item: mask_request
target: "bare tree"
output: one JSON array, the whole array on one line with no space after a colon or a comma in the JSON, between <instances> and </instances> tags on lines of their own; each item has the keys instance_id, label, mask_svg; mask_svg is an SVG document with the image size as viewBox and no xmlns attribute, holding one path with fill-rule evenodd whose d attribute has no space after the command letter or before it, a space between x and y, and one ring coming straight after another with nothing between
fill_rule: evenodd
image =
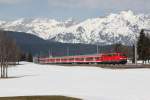
<instances>
[{"instance_id":1,"label":"bare tree","mask_svg":"<svg viewBox=\"0 0 150 100\"><path fill-rule=\"evenodd\" d=\"M1 78L7 78L8 76L8 65L13 62L13 63L18 61L19 57L19 49L18 49L16 44L15 41L7 36L7 32L3 31L0 31L0 58L1 72Z\"/></svg>"}]
</instances>

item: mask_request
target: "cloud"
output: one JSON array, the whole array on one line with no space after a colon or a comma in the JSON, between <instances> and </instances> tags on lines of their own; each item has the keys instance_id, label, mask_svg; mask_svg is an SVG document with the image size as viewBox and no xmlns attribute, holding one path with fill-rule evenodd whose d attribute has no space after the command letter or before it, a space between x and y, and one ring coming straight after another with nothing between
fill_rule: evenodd
<instances>
[{"instance_id":1,"label":"cloud","mask_svg":"<svg viewBox=\"0 0 150 100\"><path fill-rule=\"evenodd\" d=\"M150 0L48 0L50 6L60 7L73 8L85 7L86 8L103 8L107 9L120 8L140 8L142 5L142 7L147 8L149 7L150 8L148 4L150 4Z\"/></svg>"},{"instance_id":2,"label":"cloud","mask_svg":"<svg viewBox=\"0 0 150 100\"><path fill-rule=\"evenodd\" d=\"M71 8L78 7L89 7L92 5L90 4L94 5L91 3L96 3L95 2L95 1L99 1L97 0L93 0L94 1L94 2L92 2L92 0L53 0L48 0L50 6L54 6L59 7L57 6L62 7L73 7Z\"/></svg>"},{"instance_id":3,"label":"cloud","mask_svg":"<svg viewBox=\"0 0 150 100\"><path fill-rule=\"evenodd\" d=\"M28 0L0 0L0 4L16 4L23 3L27 1L30 1Z\"/></svg>"}]
</instances>

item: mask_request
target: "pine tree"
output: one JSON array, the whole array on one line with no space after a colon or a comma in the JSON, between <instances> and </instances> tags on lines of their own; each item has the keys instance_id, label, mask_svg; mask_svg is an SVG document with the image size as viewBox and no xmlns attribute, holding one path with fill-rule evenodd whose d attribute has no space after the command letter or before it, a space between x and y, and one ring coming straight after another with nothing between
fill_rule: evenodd
<instances>
[{"instance_id":1,"label":"pine tree","mask_svg":"<svg viewBox=\"0 0 150 100\"><path fill-rule=\"evenodd\" d=\"M31 53L30 52L27 56L27 61L29 62L33 62L33 58Z\"/></svg>"},{"instance_id":2,"label":"pine tree","mask_svg":"<svg viewBox=\"0 0 150 100\"><path fill-rule=\"evenodd\" d=\"M133 51L132 56L132 63L135 63L135 45L133 45L132 48L132 53Z\"/></svg>"},{"instance_id":3,"label":"pine tree","mask_svg":"<svg viewBox=\"0 0 150 100\"><path fill-rule=\"evenodd\" d=\"M150 48L150 44L149 46L150 40L150 38L149 37L145 35L144 30L143 28L140 33L140 34L137 45L138 51L139 59L144 61L148 60L150 55L150 50L149 52Z\"/></svg>"},{"instance_id":4,"label":"pine tree","mask_svg":"<svg viewBox=\"0 0 150 100\"><path fill-rule=\"evenodd\" d=\"M143 53L144 43L145 33L144 35L144 30L142 29L140 33L140 34L137 45L138 51L139 59L143 60L144 58L143 57Z\"/></svg>"},{"instance_id":5,"label":"pine tree","mask_svg":"<svg viewBox=\"0 0 150 100\"><path fill-rule=\"evenodd\" d=\"M20 56L20 61L26 61L27 59L26 58L26 54L25 53L21 53Z\"/></svg>"}]
</instances>

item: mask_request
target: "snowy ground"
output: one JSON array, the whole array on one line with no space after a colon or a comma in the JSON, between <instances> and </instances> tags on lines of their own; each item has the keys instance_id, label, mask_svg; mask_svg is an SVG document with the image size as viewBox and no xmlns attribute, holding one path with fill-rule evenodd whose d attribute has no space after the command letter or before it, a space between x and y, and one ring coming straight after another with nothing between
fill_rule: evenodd
<instances>
[{"instance_id":1,"label":"snowy ground","mask_svg":"<svg viewBox=\"0 0 150 100\"><path fill-rule=\"evenodd\" d=\"M115 69L116 70L98 68L96 67L67 67L52 65L39 65L31 63L28 63L22 62L22 65L19 65L15 67L9 68L9 76L13 77L17 77L16 78L4 79L0 79L0 96L14 96L35 95L59 95L70 96L84 99L85 100L149 100L150 96L150 69L123 69L119 70Z\"/></svg>"}]
</instances>

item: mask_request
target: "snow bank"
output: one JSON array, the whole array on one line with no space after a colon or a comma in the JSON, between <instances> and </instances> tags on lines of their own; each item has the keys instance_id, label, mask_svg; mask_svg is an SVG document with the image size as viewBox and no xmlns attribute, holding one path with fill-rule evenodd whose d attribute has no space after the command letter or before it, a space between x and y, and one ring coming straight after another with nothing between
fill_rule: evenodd
<instances>
[{"instance_id":1,"label":"snow bank","mask_svg":"<svg viewBox=\"0 0 150 100\"><path fill-rule=\"evenodd\" d=\"M150 98L149 92L150 94L150 77L149 79L150 74L150 70L148 69L132 69L118 70L104 69L96 67L66 67L54 65L39 65L31 63L27 63L23 62L22 65L17 65L19 66L9 68L9 76L13 77L14 78L6 79L0 79L0 95L1 97L6 96L15 96L36 95L60 95L71 96L84 99L85 100L148 100L148 98Z\"/></svg>"}]
</instances>

